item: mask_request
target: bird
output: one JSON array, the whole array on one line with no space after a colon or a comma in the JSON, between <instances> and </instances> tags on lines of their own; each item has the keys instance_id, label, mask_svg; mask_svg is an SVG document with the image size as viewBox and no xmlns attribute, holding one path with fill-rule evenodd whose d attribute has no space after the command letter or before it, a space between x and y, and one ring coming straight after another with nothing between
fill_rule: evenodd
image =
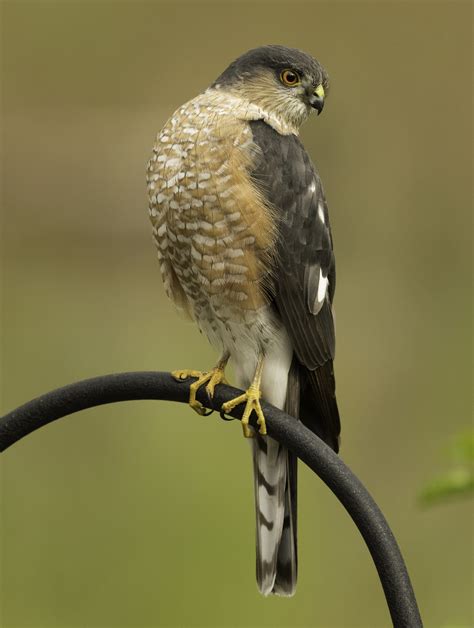
<instances>
[{"instance_id":1,"label":"bird","mask_svg":"<svg viewBox=\"0 0 474 628\"><path fill-rule=\"evenodd\" d=\"M230 359L238 387L245 392L221 406L224 413L243 405L242 428L252 447L256 517L256 574L258 589L264 595L292 596L297 582L297 467L295 455L267 435L261 399L288 413L315 433L335 451L339 452L340 424L334 377L335 335L333 308L336 275L332 236L324 190L319 175L299 137L299 129L313 112L322 113L329 87L328 73L314 57L298 49L279 45L266 45L249 50L237 58L201 93L177 109L157 135L147 169L149 212L165 291L179 309L187 313L221 355L215 367L207 371L184 369L172 372L176 380L195 378L190 387L189 405L200 415L207 412L195 395L203 385L211 398L217 385L226 381L225 368Z\"/></svg>"}]
</instances>

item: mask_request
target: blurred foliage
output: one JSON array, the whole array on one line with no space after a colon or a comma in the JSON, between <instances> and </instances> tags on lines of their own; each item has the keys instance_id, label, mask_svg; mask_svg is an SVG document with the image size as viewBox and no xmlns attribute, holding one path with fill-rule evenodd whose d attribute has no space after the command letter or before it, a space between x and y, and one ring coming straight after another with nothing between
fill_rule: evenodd
<instances>
[{"instance_id":1,"label":"blurred foliage","mask_svg":"<svg viewBox=\"0 0 474 628\"><path fill-rule=\"evenodd\" d=\"M443 501L448 498L471 495L474 491L474 429L457 435L449 448L450 457L454 466L443 474L439 475L424 488L420 495L421 503L426 505Z\"/></svg>"}]
</instances>

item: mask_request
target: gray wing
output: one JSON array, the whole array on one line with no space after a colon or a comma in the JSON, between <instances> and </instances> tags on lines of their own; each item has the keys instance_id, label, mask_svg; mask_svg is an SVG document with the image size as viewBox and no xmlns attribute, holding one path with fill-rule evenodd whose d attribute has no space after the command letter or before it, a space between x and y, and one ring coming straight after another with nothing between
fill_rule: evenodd
<instances>
[{"instance_id":1,"label":"gray wing","mask_svg":"<svg viewBox=\"0 0 474 628\"><path fill-rule=\"evenodd\" d=\"M320 179L306 151L296 136L279 134L263 121L250 122L254 141L260 149L252 173L253 180L270 205L275 209L278 223L277 255L271 284L273 302L286 327L301 367L301 394L300 419L337 451L340 423L335 394L333 363L335 352L335 334L332 308L335 286L335 265L327 206Z\"/></svg>"}]
</instances>

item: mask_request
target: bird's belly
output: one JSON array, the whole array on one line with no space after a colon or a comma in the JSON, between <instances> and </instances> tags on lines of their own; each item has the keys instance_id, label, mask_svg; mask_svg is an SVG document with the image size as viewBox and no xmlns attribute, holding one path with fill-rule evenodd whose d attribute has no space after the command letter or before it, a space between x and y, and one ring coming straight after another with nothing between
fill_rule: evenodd
<instances>
[{"instance_id":1,"label":"bird's belly","mask_svg":"<svg viewBox=\"0 0 474 628\"><path fill-rule=\"evenodd\" d=\"M251 228L240 220L240 211L226 213L214 197L210 194L205 206L198 208L186 207L177 212L170 212L167 222L167 231L169 242L168 252L170 263L188 300L194 317L200 328L214 344L220 344L230 349L234 345L248 341L255 344L255 338L265 339L270 333L272 316L263 288L266 270L260 261Z\"/></svg>"}]
</instances>

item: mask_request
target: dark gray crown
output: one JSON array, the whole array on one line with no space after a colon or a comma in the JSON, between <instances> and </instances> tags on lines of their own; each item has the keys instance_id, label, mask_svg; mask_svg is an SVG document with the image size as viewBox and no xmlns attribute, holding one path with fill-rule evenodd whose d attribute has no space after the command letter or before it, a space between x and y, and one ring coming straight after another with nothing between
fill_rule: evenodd
<instances>
[{"instance_id":1,"label":"dark gray crown","mask_svg":"<svg viewBox=\"0 0 474 628\"><path fill-rule=\"evenodd\" d=\"M328 83L328 77L323 67L311 56L298 49L277 45L269 45L250 50L239 57L229 65L227 69L217 78L213 85L227 86L245 79L254 75L256 70L265 68L273 70L278 74L285 69L291 69L306 77L311 78L315 86L322 83L326 90Z\"/></svg>"}]
</instances>

